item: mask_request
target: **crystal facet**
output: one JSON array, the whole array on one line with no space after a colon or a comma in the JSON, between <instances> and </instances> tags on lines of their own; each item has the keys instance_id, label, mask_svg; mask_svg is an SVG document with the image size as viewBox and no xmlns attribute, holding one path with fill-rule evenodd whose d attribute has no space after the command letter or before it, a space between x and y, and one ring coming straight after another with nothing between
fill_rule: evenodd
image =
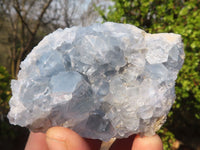
<instances>
[{"instance_id":1,"label":"crystal facet","mask_svg":"<svg viewBox=\"0 0 200 150\"><path fill-rule=\"evenodd\" d=\"M18 75L18 79L11 82L12 96L10 103L11 108L8 117L11 123L30 128L33 132L44 132L49 128L53 126L62 126L70 128L84 137L96 139L107 140L113 137L122 138L138 133L149 135L153 135L160 127L164 122L165 118L171 107L175 98L175 92L174 87L178 72L182 66L184 59L184 55L183 46L180 35L171 33L149 34L138 28L132 25L107 22L103 24L97 24L87 27L78 27L59 29L45 37L32 51L21 64L21 69Z\"/></svg>"}]
</instances>

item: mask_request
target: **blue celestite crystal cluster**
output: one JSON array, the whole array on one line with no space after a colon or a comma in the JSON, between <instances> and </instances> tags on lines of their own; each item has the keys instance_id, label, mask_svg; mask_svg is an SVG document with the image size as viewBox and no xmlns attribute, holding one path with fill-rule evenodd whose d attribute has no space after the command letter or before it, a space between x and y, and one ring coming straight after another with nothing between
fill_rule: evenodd
<instances>
[{"instance_id":1,"label":"blue celestite crystal cluster","mask_svg":"<svg viewBox=\"0 0 200 150\"><path fill-rule=\"evenodd\" d=\"M180 35L171 33L149 34L138 28L132 25L107 22L103 24L97 24L87 27L78 27L59 29L45 37L32 51L21 64L21 69L18 75L18 79L11 82L12 96L10 103L11 108L8 116L10 123L26 127L35 132L44 132L49 128L53 126L64 126L72 129L84 137L96 139L100 139L106 141L113 137L120 138L127 137L133 134L138 133L149 135L153 135L160 127L164 122L165 118L171 107L175 99L175 92L174 87L178 72L182 66L184 59L184 55L183 46Z\"/></svg>"}]
</instances>

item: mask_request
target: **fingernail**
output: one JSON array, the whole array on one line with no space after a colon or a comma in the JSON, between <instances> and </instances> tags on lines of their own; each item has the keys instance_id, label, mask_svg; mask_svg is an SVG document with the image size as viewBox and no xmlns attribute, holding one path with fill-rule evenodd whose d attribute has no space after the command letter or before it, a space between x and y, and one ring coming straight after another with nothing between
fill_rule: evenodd
<instances>
[{"instance_id":1,"label":"fingernail","mask_svg":"<svg viewBox=\"0 0 200 150\"><path fill-rule=\"evenodd\" d=\"M66 137L67 135L60 129L63 129L58 127L54 127L52 128L51 128L47 131L46 136L46 141L49 148L49 150L68 150L69 148L68 144L66 143L68 142Z\"/></svg>"},{"instance_id":2,"label":"fingernail","mask_svg":"<svg viewBox=\"0 0 200 150\"><path fill-rule=\"evenodd\" d=\"M52 127L47 131L46 136L47 137L46 140L50 150L89 150L89 146L87 142L81 137L78 134L71 130L67 128L61 127Z\"/></svg>"},{"instance_id":3,"label":"fingernail","mask_svg":"<svg viewBox=\"0 0 200 150\"><path fill-rule=\"evenodd\" d=\"M63 141L59 139L60 140L53 138L55 137L50 137L48 135L46 139L49 150L68 150L68 146L66 142L67 141Z\"/></svg>"}]
</instances>

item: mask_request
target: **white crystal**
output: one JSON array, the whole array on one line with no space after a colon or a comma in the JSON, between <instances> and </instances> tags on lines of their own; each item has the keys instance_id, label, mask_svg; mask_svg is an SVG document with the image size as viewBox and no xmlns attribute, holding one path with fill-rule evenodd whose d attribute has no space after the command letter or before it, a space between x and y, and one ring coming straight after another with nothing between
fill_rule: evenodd
<instances>
[{"instance_id":1,"label":"white crystal","mask_svg":"<svg viewBox=\"0 0 200 150\"><path fill-rule=\"evenodd\" d=\"M184 57L183 45L181 40L181 36L173 33L149 34L138 28L132 25L107 22L103 24L95 24L91 26L82 28L78 27L59 29L45 37L32 51L21 64L21 69L16 80L12 80L11 86L13 95L10 101L11 108L8 117L11 123L30 128L33 132L44 132L49 128L53 126L64 126L72 129L84 137L96 139L107 140L113 137L122 138L138 133L149 135L153 135L160 126L160 118L165 118L174 101L175 97L174 87L178 72L183 63Z\"/></svg>"}]
</instances>

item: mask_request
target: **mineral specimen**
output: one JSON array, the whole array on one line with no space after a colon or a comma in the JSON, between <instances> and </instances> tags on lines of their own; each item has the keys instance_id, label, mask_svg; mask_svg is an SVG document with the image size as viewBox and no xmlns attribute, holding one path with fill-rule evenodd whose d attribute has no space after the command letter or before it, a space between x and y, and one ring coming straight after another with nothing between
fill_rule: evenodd
<instances>
[{"instance_id":1,"label":"mineral specimen","mask_svg":"<svg viewBox=\"0 0 200 150\"><path fill-rule=\"evenodd\" d=\"M139 133L147 135L153 135L160 127L164 122L166 116L175 99L175 92L174 87L178 72L182 66L184 59L184 55L183 46L180 35L171 33L149 34L138 28L132 25L107 22L103 24L97 24L87 27L76 27L59 29L45 37L32 51L21 64L21 69L18 75L18 79L11 82L12 96L10 103L11 108L8 117L11 123L17 125L24 126L35 132L44 132L49 128L53 126L62 126L70 128L84 137L95 139L108 140L113 137L120 138L127 137L133 134Z\"/></svg>"}]
</instances>

